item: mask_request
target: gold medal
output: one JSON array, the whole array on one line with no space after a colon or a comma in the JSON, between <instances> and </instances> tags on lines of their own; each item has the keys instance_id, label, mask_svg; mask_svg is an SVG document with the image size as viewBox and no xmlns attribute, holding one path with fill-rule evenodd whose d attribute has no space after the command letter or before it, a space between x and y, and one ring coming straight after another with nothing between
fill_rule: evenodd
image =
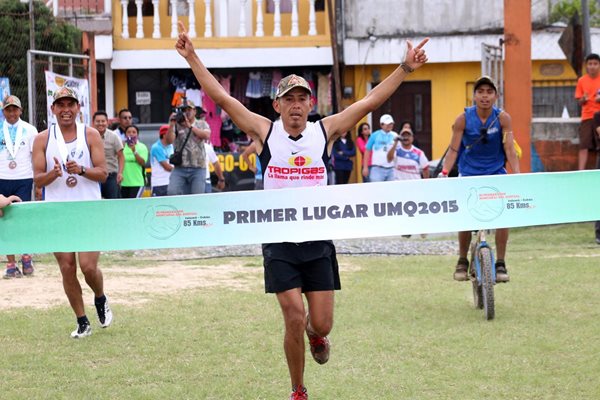
<instances>
[{"instance_id":1,"label":"gold medal","mask_svg":"<svg viewBox=\"0 0 600 400\"><path fill-rule=\"evenodd\" d=\"M12 160L11 160L8 165L9 169L14 169L18 166L17 165L16 161Z\"/></svg>"},{"instance_id":2,"label":"gold medal","mask_svg":"<svg viewBox=\"0 0 600 400\"><path fill-rule=\"evenodd\" d=\"M70 188L72 188L76 186L78 182L76 177L71 175L66 180L66 185Z\"/></svg>"}]
</instances>

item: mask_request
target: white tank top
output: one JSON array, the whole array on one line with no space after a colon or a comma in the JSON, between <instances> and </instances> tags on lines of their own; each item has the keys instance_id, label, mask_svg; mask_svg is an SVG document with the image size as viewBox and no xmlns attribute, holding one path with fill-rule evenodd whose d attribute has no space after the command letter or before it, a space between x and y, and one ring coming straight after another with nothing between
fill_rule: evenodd
<instances>
[{"instance_id":1,"label":"white tank top","mask_svg":"<svg viewBox=\"0 0 600 400\"><path fill-rule=\"evenodd\" d=\"M91 180L83 176L68 174L63 165L63 174L50 184L44 188L44 200L49 201L90 200L96 200L101 199L100 183ZM66 143L67 151L69 155L69 160L73 160L86 168L93 168L89 147L87 143L87 135L85 125L77 124L78 136L82 136L85 141L78 154L76 152L77 140ZM55 163L54 156L63 164L57 140L57 135L63 135L54 123L48 130L48 141L46 147L46 172L52 170Z\"/></svg>"},{"instance_id":2,"label":"white tank top","mask_svg":"<svg viewBox=\"0 0 600 400\"><path fill-rule=\"evenodd\" d=\"M273 189L294 187L327 186L327 172L326 163L328 162L326 133L321 121L315 122L308 122L304 131L296 138L291 137L285 130L280 119L273 123L265 141L260 157L263 173L264 189Z\"/></svg>"}]
</instances>

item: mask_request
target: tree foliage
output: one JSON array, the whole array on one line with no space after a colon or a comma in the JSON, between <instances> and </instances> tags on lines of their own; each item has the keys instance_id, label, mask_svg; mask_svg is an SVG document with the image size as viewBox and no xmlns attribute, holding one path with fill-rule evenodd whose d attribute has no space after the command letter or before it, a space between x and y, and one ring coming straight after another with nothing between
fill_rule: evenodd
<instances>
[{"instance_id":1,"label":"tree foliage","mask_svg":"<svg viewBox=\"0 0 600 400\"><path fill-rule=\"evenodd\" d=\"M11 93L17 95L22 101L26 116L27 100L27 52L30 47L30 32L29 5L18 0L0 0L0 76L10 78ZM35 48L39 50L69 53L81 54L81 32L74 26L55 19L51 11L43 2L34 1ZM43 97L45 90L45 84L42 65L36 68L36 83L38 98Z\"/></svg>"},{"instance_id":2,"label":"tree foliage","mask_svg":"<svg viewBox=\"0 0 600 400\"><path fill-rule=\"evenodd\" d=\"M559 22L568 23L576 11L581 16L581 0L561 0L552 7L550 18L551 23ZM600 8L595 0L589 0L588 4L590 19L590 26L600 27Z\"/></svg>"}]
</instances>

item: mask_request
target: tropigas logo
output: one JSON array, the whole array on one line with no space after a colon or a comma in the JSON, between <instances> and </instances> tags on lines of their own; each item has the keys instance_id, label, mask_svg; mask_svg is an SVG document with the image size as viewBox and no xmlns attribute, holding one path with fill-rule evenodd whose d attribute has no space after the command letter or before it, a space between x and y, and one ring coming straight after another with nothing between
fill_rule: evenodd
<instances>
[{"instance_id":1,"label":"tropigas logo","mask_svg":"<svg viewBox=\"0 0 600 400\"><path fill-rule=\"evenodd\" d=\"M290 166L297 167L301 167L308 166L312 164L312 160L310 157L300 156L293 156L288 159L288 162Z\"/></svg>"}]
</instances>

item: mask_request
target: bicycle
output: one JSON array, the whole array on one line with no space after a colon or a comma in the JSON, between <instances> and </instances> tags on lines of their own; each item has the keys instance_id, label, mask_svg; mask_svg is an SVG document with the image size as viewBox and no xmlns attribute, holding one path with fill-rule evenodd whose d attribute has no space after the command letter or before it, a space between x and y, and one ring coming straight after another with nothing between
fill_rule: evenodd
<instances>
[{"instance_id":1,"label":"bicycle","mask_svg":"<svg viewBox=\"0 0 600 400\"><path fill-rule=\"evenodd\" d=\"M476 240L470 245L470 254L471 256L469 273L473 288L474 304L476 308L483 309L486 320L490 320L494 319L495 315L494 286L496 282L496 274L494 262L493 250L486 240L484 230L479 230L476 235Z\"/></svg>"}]
</instances>

